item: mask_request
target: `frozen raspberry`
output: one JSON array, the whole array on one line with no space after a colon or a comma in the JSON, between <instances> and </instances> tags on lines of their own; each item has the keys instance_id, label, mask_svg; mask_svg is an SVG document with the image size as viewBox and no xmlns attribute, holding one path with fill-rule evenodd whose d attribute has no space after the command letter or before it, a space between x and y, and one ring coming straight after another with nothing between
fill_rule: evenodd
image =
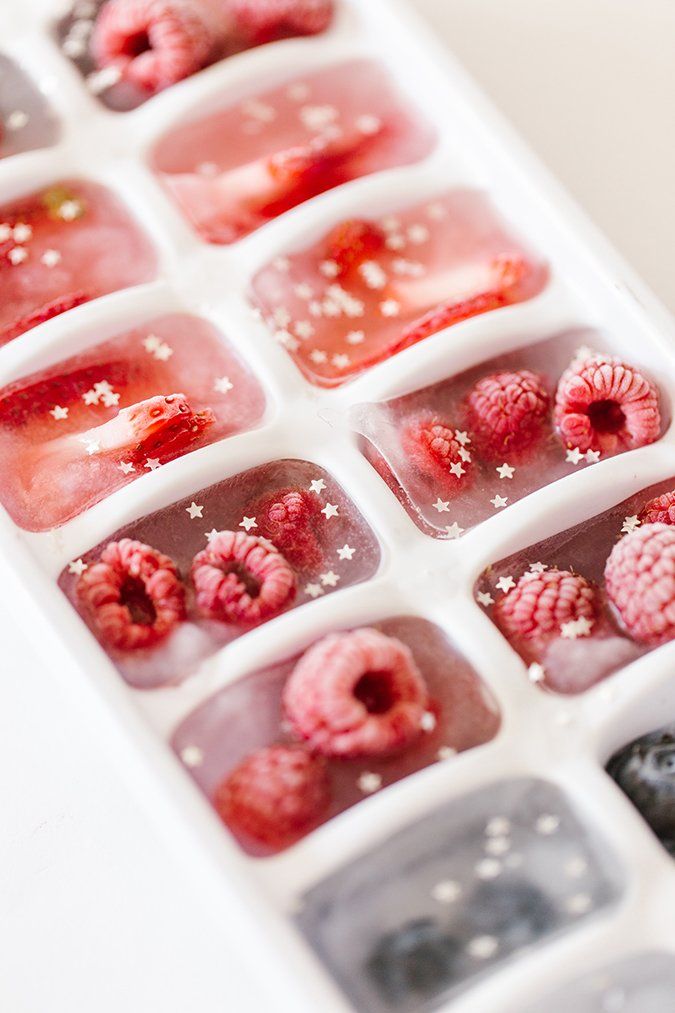
<instances>
[{"instance_id":1,"label":"frozen raspberry","mask_svg":"<svg viewBox=\"0 0 675 1013\"><path fill-rule=\"evenodd\" d=\"M638 642L654 646L667 642L675 636L675 527L659 523L648 523L622 538L614 547L606 563L605 578L607 595L617 611L628 633Z\"/></svg>"},{"instance_id":2,"label":"frozen raspberry","mask_svg":"<svg viewBox=\"0 0 675 1013\"><path fill-rule=\"evenodd\" d=\"M241 532L221 531L210 542L206 549L194 556L191 572L200 609L211 618L237 624L256 625L279 614L294 598L296 590L295 574L284 557L264 540Z\"/></svg>"},{"instance_id":3,"label":"frozen raspberry","mask_svg":"<svg viewBox=\"0 0 675 1013\"><path fill-rule=\"evenodd\" d=\"M330 782L324 761L299 747L277 745L262 749L250 755L217 787L214 798L215 807L224 822L234 831L275 849L287 847L318 824L331 802Z\"/></svg>"},{"instance_id":4,"label":"frozen raspberry","mask_svg":"<svg viewBox=\"0 0 675 1013\"><path fill-rule=\"evenodd\" d=\"M259 534L273 543L293 566L303 570L311 570L321 565L323 554L316 532L316 528L322 519L322 508L321 501L315 493L303 489L284 488L269 494L258 501L251 508L251 514L256 517Z\"/></svg>"},{"instance_id":5,"label":"frozen raspberry","mask_svg":"<svg viewBox=\"0 0 675 1013\"><path fill-rule=\"evenodd\" d=\"M646 503L639 515L639 520L642 525L654 523L671 524L675 524L675 489L654 498Z\"/></svg>"},{"instance_id":6,"label":"frozen raspberry","mask_svg":"<svg viewBox=\"0 0 675 1013\"><path fill-rule=\"evenodd\" d=\"M76 593L80 604L86 612L101 639L114 648L125 651L149 648L167 636L185 617L185 591L176 567L171 559L148 545L126 538L108 544L102 554L99 562L92 565L82 574L76 586Z\"/></svg>"},{"instance_id":7,"label":"frozen raspberry","mask_svg":"<svg viewBox=\"0 0 675 1013\"><path fill-rule=\"evenodd\" d=\"M236 32L247 45L257 45L287 37L317 34L325 30L331 22L334 11L334 0L226 0L227 11L233 20Z\"/></svg>"},{"instance_id":8,"label":"frozen raspberry","mask_svg":"<svg viewBox=\"0 0 675 1013\"><path fill-rule=\"evenodd\" d=\"M566 446L583 451L592 450L610 454L643 446L658 439L660 434L660 419L658 393L654 385L637 371L617 358L593 353L585 353L578 356L563 374L559 382L555 400L554 421Z\"/></svg>"},{"instance_id":9,"label":"frozen raspberry","mask_svg":"<svg viewBox=\"0 0 675 1013\"><path fill-rule=\"evenodd\" d=\"M534 640L544 637L560 635L564 624L582 619L595 620L597 612L595 591L582 576L564 570L553 569L540 573L525 572L513 589L496 603L493 617L507 637Z\"/></svg>"},{"instance_id":10,"label":"frozen raspberry","mask_svg":"<svg viewBox=\"0 0 675 1013\"><path fill-rule=\"evenodd\" d=\"M373 223L365 220L354 219L343 222L332 231L327 240L327 258L337 264L342 276L366 262L378 256L385 248L386 237L384 232Z\"/></svg>"},{"instance_id":11,"label":"frozen raspberry","mask_svg":"<svg viewBox=\"0 0 675 1013\"><path fill-rule=\"evenodd\" d=\"M373 629L363 628L352 632L326 636L306 652L296 665L285 686L283 700L285 711L294 731L314 749L327 756L347 758L384 756L402 751L412 744L420 734L422 718L428 706L427 688L410 651L404 644Z\"/></svg>"},{"instance_id":12,"label":"frozen raspberry","mask_svg":"<svg viewBox=\"0 0 675 1013\"><path fill-rule=\"evenodd\" d=\"M84 292L76 292L71 294L65 295L38 308L3 330L0 334L0 345L8 343L31 329L87 302L94 297Z\"/></svg>"},{"instance_id":13,"label":"frozen raspberry","mask_svg":"<svg viewBox=\"0 0 675 1013\"><path fill-rule=\"evenodd\" d=\"M507 456L519 455L531 448L542 435L549 412L549 397L540 377L528 370L491 374L478 381L468 394L468 425L482 453L493 460L500 460Z\"/></svg>"},{"instance_id":14,"label":"frozen raspberry","mask_svg":"<svg viewBox=\"0 0 675 1013\"><path fill-rule=\"evenodd\" d=\"M450 428L432 415L422 415L405 422L401 435L401 443L406 459L425 476L442 483L445 489L456 492L465 484L471 467L471 451L456 439L455 430Z\"/></svg>"},{"instance_id":15,"label":"frozen raspberry","mask_svg":"<svg viewBox=\"0 0 675 1013\"><path fill-rule=\"evenodd\" d=\"M123 79L149 92L158 92L198 71L208 62L218 40L211 0L109 0L98 14L91 42L91 51L98 67L114 67L119 71Z\"/></svg>"}]
</instances>

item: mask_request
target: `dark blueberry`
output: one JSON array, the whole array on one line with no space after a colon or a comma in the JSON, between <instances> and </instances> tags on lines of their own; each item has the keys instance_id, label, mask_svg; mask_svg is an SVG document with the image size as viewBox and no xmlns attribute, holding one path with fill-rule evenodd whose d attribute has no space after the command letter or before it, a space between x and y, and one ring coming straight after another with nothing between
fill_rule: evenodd
<instances>
[{"instance_id":1,"label":"dark blueberry","mask_svg":"<svg viewBox=\"0 0 675 1013\"><path fill-rule=\"evenodd\" d=\"M444 934L440 926L431 919L419 919L410 922L381 938L367 961L367 972L386 1000L397 1005L411 999L425 999L439 994L449 985L453 976L453 968L459 947L453 938Z\"/></svg>"},{"instance_id":2,"label":"dark blueberry","mask_svg":"<svg viewBox=\"0 0 675 1013\"><path fill-rule=\"evenodd\" d=\"M481 883L472 894L461 925L469 937L486 934L498 938L501 951L512 951L531 943L555 926L557 916L553 905L542 891L532 884L522 880L497 879Z\"/></svg>"},{"instance_id":3,"label":"dark blueberry","mask_svg":"<svg viewBox=\"0 0 675 1013\"><path fill-rule=\"evenodd\" d=\"M675 725L670 725L658 731L642 737L622 749L611 758L607 767L608 772L633 803L650 826L670 852L675 853Z\"/></svg>"}]
</instances>

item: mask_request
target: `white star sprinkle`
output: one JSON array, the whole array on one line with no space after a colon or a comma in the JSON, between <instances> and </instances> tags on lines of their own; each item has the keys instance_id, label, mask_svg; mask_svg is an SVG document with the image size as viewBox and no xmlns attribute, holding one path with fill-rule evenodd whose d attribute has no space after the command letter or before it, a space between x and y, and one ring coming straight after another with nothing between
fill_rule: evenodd
<instances>
[{"instance_id":1,"label":"white star sprinkle","mask_svg":"<svg viewBox=\"0 0 675 1013\"><path fill-rule=\"evenodd\" d=\"M494 604L494 599L489 593L485 592L478 592L476 597L479 604L485 607L487 607Z\"/></svg>"},{"instance_id":2,"label":"white star sprinkle","mask_svg":"<svg viewBox=\"0 0 675 1013\"><path fill-rule=\"evenodd\" d=\"M498 816L490 819L485 828L485 835L489 837L500 837L508 835L511 829L511 824L507 817Z\"/></svg>"},{"instance_id":3,"label":"white star sprinkle","mask_svg":"<svg viewBox=\"0 0 675 1013\"><path fill-rule=\"evenodd\" d=\"M219 393L225 394L232 390L234 385L226 375L222 377L218 378L214 381L214 390Z\"/></svg>"},{"instance_id":4,"label":"white star sprinkle","mask_svg":"<svg viewBox=\"0 0 675 1013\"><path fill-rule=\"evenodd\" d=\"M436 754L438 761L444 761L452 758L457 755L457 750L454 748L446 745L439 748Z\"/></svg>"},{"instance_id":5,"label":"white star sprinkle","mask_svg":"<svg viewBox=\"0 0 675 1013\"><path fill-rule=\"evenodd\" d=\"M338 506L333 504L327 503L322 510L321 513L325 515L326 519L330 519L332 517L339 516L339 510Z\"/></svg>"},{"instance_id":6,"label":"white star sprinkle","mask_svg":"<svg viewBox=\"0 0 675 1013\"><path fill-rule=\"evenodd\" d=\"M68 418L69 411L68 407L63 407L56 404L53 409L49 412L56 421L60 420L64 420Z\"/></svg>"},{"instance_id":7,"label":"white star sprinkle","mask_svg":"<svg viewBox=\"0 0 675 1013\"><path fill-rule=\"evenodd\" d=\"M462 892L461 887L456 881L450 880L445 880L438 883L431 889L431 896L433 900L443 904L451 903L458 899Z\"/></svg>"},{"instance_id":8,"label":"white star sprinkle","mask_svg":"<svg viewBox=\"0 0 675 1013\"><path fill-rule=\"evenodd\" d=\"M207 532L205 536L210 544L213 540L217 537L220 532L216 529L214 527L211 531Z\"/></svg>"},{"instance_id":9,"label":"white star sprinkle","mask_svg":"<svg viewBox=\"0 0 675 1013\"><path fill-rule=\"evenodd\" d=\"M441 501L440 496L432 506L440 513L445 512L449 512L449 508L450 506L449 501Z\"/></svg>"},{"instance_id":10,"label":"white star sprinkle","mask_svg":"<svg viewBox=\"0 0 675 1013\"><path fill-rule=\"evenodd\" d=\"M52 268L56 266L61 262L62 256L60 252L54 249L47 249L41 257L41 263L48 268Z\"/></svg>"},{"instance_id":11,"label":"white star sprinkle","mask_svg":"<svg viewBox=\"0 0 675 1013\"><path fill-rule=\"evenodd\" d=\"M349 356L343 353L341 354L334 354L331 359L332 365L339 369L345 369L349 366L351 361Z\"/></svg>"},{"instance_id":12,"label":"white star sprinkle","mask_svg":"<svg viewBox=\"0 0 675 1013\"><path fill-rule=\"evenodd\" d=\"M309 488L311 492L319 494L326 489L326 484L323 479L319 478L311 481Z\"/></svg>"},{"instance_id":13,"label":"white star sprinkle","mask_svg":"<svg viewBox=\"0 0 675 1013\"><path fill-rule=\"evenodd\" d=\"M508 502L508 497L503 497L497 494L494 498L490 500L491 503L495 509L500 509L506 507Z\"/></svg>"},{"instance_id":14,"label":"white star sprinkle","mask_svg":"<svg viewBox=\"0 0 675 1013\"><path fill-rule=\"evenodd\" d=\"M454 540L460 537L465 529L459 526L457 522L453 522L453 524L445 526L445 530L449 539Z\"/></svg>"},{"instance_id":15,"label":"white star sprinkle","mask_svg":"<svg viewBox=\"0 0 675 1013\"><path fill-rule=\"evenodd\" d=\"M202 505L197 505L193 500L188 508L186 510L192 520L197 519L197 518L202 519L204 506Z\"/></svg>"},{"instance_id":16,"label":"white star sprinkle","mask_svg":"<svg viewBox=\"0 0 675 1013\"><path fill-rule=\"evenodd\" d=\"M59 217L66 222L74 222L82 213L82 206L78 200L65 200L60 206L58 210Z\"/></svg>"},{"instance_id":17,"label":"white star sprinkle","mask_svg":"<svg viewBox=\"0 0 675 1013\"><path fill-rule=\"evenodd\" d=\"M478 862L475 867L475 873L478 878L484 880L490 880L499 876L502 871L502 863L493 858L485 858Z\"/></svg>"},{"instance_id":18,"label":"white star sprinkle","mask_svg":"<svg viewBox=\"0 0 675 1013\"><path fill-rule=\"evenodd\" d=\"M469 955L474 958L482 960L487 959L495 955L499 947L498 940L493 936L485 935L476 937L470 941L466 948Z\"/></svg>"},{"instance_id":19,"label":"white star sprinkle","mask_svg":"<svg viewBox=\"0 0 675 1013\"><path fill-rule=\"evenodd\" d=\"M540 574L544 572L548 569L548 565L541 562L535 562L530 564L529 569L530 573Z\"/></svg>"},{"instance_id":20,"label":"white star sprinkle","mask_svg":"<svg viewBox=\"0 0 675 1013\"><path fill-rule=\"evenodd\" d=\"M347 334L346 338L346 342L351 345L359 345L365 341L365 333L362 331L352 331Z\"/></svg>"},{"instance_id":21,"label":"white star sprinkle","mask_svg":"<svg viewBox=\"0 0 675 1013\"><path fill-rule=\"evenodd\" d=\"M144 349L150 354L154 353L160 345L161 341L159 337L153 334L149 334L142 342Z\"/></svg>"},{"instance_id":22,"label":"white star sprinkle","mask_svg":"<svg viewBox=\"0 0 675 1013\"><path fill-rule=\"evenodd\" d=\"M330 570L320 575L320 581L323 586L334 587L336 586L340 579L339 575L334 573L334 571Z\"/></svg>"},{"instance_id":23,"label":"white star sprinkle","mask_svg":"<svg viewBox=\"0 0 675 1013\"><path fill-rule=\"evenodd\" d=\"M257 527L256 517L252 517L244 516L242 520L239 524L239 527L242 527L247 532Z\"/></svg>"},{"instance_id":24,"label":"white star sprinkle","mask_svg":"<svg viewBox=\"0 0 675 1013\"><path fill-rule=\"evenodd\" d=\"M323 589L319 584L315 583L308 583L305 587L304 591L306 595L312 598L317 598L325 593Z\"/></svg>"},{"instance_id":25,"label":"white star sprinkle","mask_svg":"<svg viewBox=\"0 0 675 1013\"><path fill-rule=\"evenodd\" d=\"M469 437L467 432L463 431L455 430L454 436L456 440L461 446L465 446L471 443L471 439Z\"/></svg>"},{"instance_id":26,"label":"white star sprinkle","mask_svg":"<svg viewBox=\"0 0 675 1013\"><path fill-rule=\"evenodd\" d=\"M202 764L204 757L202 749L197 746L187 746L182 749L180 755L181 759L186 766L192 768L198 767Z\"/></svg>"},{"instance_id":27,"label":"white star sprinkle","mask_svg":"<svg viewBox=\"0 0 675 1013\"><path fill-rule=\"evenodd\" d=\"M19 244L26 243L32 238L33 232L32 228L28 225L23 223L18 223L13 230L13 237L15 242Z\"/></svg>"},{"instance_id":28,"label":"white star sprinkle","mask_svg":"<svg viewBox=\"0 0 675 1013\"><path fill-rule=\"evenodd\" d=\"M119 466L119 470L121 470L124 475L128 475L136 470L132 462L120 462Z\"/></svg>"},{"instance_id":29,"label":"white star sprinkle","mask_svg":"<svg viewBox=\"0 0 675 1013\"><path fill-rule=\"evenodd\" d=\"M500 577L496 584L497 589L502 591L502 592L506 593L516 586L513 576L509 575Z\"/></svg>"},{"instance_id":30,"label":"white star sprinkle","mask_svg":"<svg viewBox=\"0 0 675 1013\"><path fill-rule=\"evenodd\" d=\"M102 400L105 407L116 407L119 403L121 395L116 392L109 392L105 391L102 396Z\"/></svg>"},{"instance_id":31,"label":"white star sprinkle","mask_svg":"<svg viewBox=\"0 0 675 1013\"><path fill-rule=\"evenodd\" d=\"M159 459L154 459L148 458L144 466L147 470L154 471L160 468L160 463Z\"/></svg>"},{"instance_id":32,"label":"white star sprinkle","mask_svg":"<svg viewBox=\"0 0 675 1013\"><path fill-rule=\"evenodd\" d=\"M594 463L598 463L600 459L601 453L600 451L588 450L585 455L586 462L590 464Z\"/></svg>"},{"instance_id":33,"label":"white star sprinkle","mask_svg":"<svg viewBox=\"0 0 675 1013\"><path fill-rule=\"evenodd\" d=\"M593 621L585 617L580 617L579 619L570 621L562 624L560 628L562 638L575 640L580 637L585 637L590 635L593 625Z\"/></svg>"},{"instance_id":34,"label":"white star sprinkle","mask_svg":"<svg viewBox=\"0 0 675 1013\"><path fill-rule=\"evenodd\" d=\"M430 733L434 731L437 725L437 720L435 715L432 712L428 711L423 713L420 722L420 728L425 732Z\"/></svg>"},{"instance_id":35,"label":"white star sprinkle","mask_svg":"<svg viewBox=\"0 0 675 1013\"><path fill-rule=\"evenodd\" d=\"M10 131L16 131L21 129L26 126L29 121L29 117L27 113L21 110L15 110L6 119L5 124Z\"/></svg>"},{"instance_id":36,"label":"white star sprinkle","mask_svg":"<svg viewBox=\"0 0 675 1013\"><path fill-rule=\"evenodd\" d=\"M339 559L343 561L347 560L351 561L353 557L356 550L347 544L346 543L343 547L337 550L337 554Z\"/></svg>"},{"instance_id":37,"label":"white star sprinkle","mask_svg":"<svg viewBox=\"0 0 675 1013\"><path fill-rule=\"evenodd\" d=\"M554 814L542 814L537 819L535 825L536 832L545 836L549 836L557 831L560 825L560 818Z\"/></svg>"},{"instance_id":38,"label":"white star sprinkle","mask_svg":"<svg viewBox=\"0 0 675 1013\"><path fill-rule=\"evenodd\" d=\"M388 299L380 304L380 312L385 317L390 318L398 316L400 312L400 305L396 300Z\"/></svg>"},{"instance_id":39,"label":"white star sprinkle","mask_svg":"<svg viewBox=\"0 0 675 1013\"><path fill-rule=\"evenodd\" d=\"M12 265L17 266L26 261L28 257L27 251L22 247L15 247L9 251L8 258Z\"/></svg>"},{"instance_id":40,"label":"white star sprinkle","mask_svg":"<svg viewBox=\"0 0 675 1013\"><path fill-rule=\"evenodd\" d=\"M528 680L534 684L537 684L543 682L545 678L545 670L541 664L533 663L528 666Z\"/></svg>"},{"instance_id":41,"label":"white star sprinkle","mask_svg":"<svg viewBox=\"0 0 675 1013\"><path fill-rule=\"evenodd\" d=\"M471 453L469 452L462 446L458 452L460 459L466 463L471 462Z\"/></svg>"},{"instance_id":42,"label":"white star sprinkle","mask_svg":"<svg viewBox=\"0 0 675 1013\"><path fill-rule=\"evenodd\" d=\"M636 530L640 525L641 523L637 515L632 515L625 518L620 532L624 534L629 534Z\"/></svg>"},{"instance_id":43,"label":"white star sprinkle","mask_svg":"<svg viewBox=\"0 0 675 1013\"><path fill-rule=\"evenodd\" d=\"M507 463L505 463L495 469L499 475L500 479L512 479L513 475L515 472L515 468L511 466Z\"/></svg>"},{"instance_id":44,"label":"white star sprinkle","mask_svg":"<svg viewBox=\"0 0 675 1013\"><path fill-rule=\"evenodd\" d=\"M376 773L370 772L364 772L359 777L357 782L359 790L365 794L370 794L378 790L382 785L382 776Z\"/></svg>"},{"instance_id":45,"label":"white star sprinkle","mask_svg":"<svg viewBox=\"0 0 675 1013\"><path fill-rule=\"evenodd\" d=\"M315 364L324 364L327 360L327 352L317 349L313 349L310 353L309 357L311 361Z\"/></svg>"},{"instance_id":46,"label":"white star sprinkle","mask_svg":"<svg viewBox=\"0 0 675 1013\"><path fill-rule=\"evenodd\" d=\"M566 899L565 904L567 911L573 914L583 914L589 911L592 906L592 899L590 895L586 893L579 893Z\"/></svg>"},{"instance_id":47,"label":"white star sprinkle","mask_svg":"<svg viewBox=\"0 0 675 1013\"><path fill-rule=\"evenodd\" d=\"M85 444L85 448L87 455L92 456L100 451L100 444L96 441L89 441Z\"/></svg>"},{"instance_id":48,"label":"white star sprinkle","mask_svg":"<svg viewBox=\"0 0 675 1013\"><path fill-rule=\"evenodd\" d=\"M458 478L465 474L465 469L461 462L455 462L449 466L449 470L452 475Z\"/></svg>"},{"instance_id":49,"label":"white star sprinkle","mask_svg":"<svg viewBox=\"0 0 675 1013\"><path fill-rule=\"evenodd\" d=\"M88 565L80 557L78 559L70 563L68 569L69 573L79 577L88 569Z\"/></svg>"},{"instance_id":50,"label":"white star sprinkle","mask_svg":"<svg viewBox=\"0 0 675 1013\"><path fill-rule=\"evenodd\" d=\"M485 851L492 856L503 856L511 849L511 840L507 837L502 837L494 836L487 839L484 845Z\"/></svg>"},{"instance_id":51,"label":"white star sprinkle","mask_svg":"<svg viewBox=\"0 0 675 1013\"><path fill-rule=\"evenodd\" d=\"M100 395L93 389L88 390L82 396L85 405L94 405L99 403Z\"/></svg>"},{"instance_id":52,"label":"white star sprinkle","mask_svg":"<svg viewBox=\"0 0 675 1013\"><path fill-rule=\"evenodd\" d=\"M575 465L577 465L584 459L584 455L578 447L571 449L566 450L566 461Z\"/></svg>"}]
</instances>

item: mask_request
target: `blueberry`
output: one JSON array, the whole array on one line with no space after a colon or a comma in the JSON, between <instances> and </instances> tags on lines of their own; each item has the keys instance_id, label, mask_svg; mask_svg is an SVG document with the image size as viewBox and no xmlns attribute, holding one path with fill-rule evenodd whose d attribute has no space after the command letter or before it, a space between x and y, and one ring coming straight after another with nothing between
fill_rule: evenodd
<instances>
[{"instance_id":1,"label":"blueberry","mask_svg":"<svg viewBox=\"0 0 675 1013\"><path fill-rule=\"evenodd\" d=\"M629 744L612 757L607 767L608 772L629 798L668 850L675 855L675 725L669 725L658 731L642 737Z\"/></svg>"},{"instance_id":2,"label":"blueberry","mask_svg":"<svg viewBox=\"0 0 675 1013\"><path fill-rule=\"evenodd\" d=\"M498 879L481 883L472 895L463 920L463 928L469 936L488 935L496 937L499 941L501 951L512 951L533 942L555 926L556 913L553 905L542 891L526 880Z\"/></svg>"},{"instance_id":3,"label":"blueberry","mask_svg":"<svg viewBox=\"0 0 675 1013\"><path fill-rule=\"evenodd\" d=\"M453 969L459 946L453 938L443 933L441 928L433 919L419 919L410 922L381 938L366 962L368 974L387 1001L397 1004L413 999L425 999L439 994L449 985L453 976Z\"/></svg>"}]
</instances>

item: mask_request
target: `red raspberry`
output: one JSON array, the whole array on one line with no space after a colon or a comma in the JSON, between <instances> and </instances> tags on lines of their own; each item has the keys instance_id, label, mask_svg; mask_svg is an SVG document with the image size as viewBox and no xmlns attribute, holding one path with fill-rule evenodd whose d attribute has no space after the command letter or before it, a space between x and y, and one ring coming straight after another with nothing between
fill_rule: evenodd
<instances>
[{"instance_id":1,"label":"red raspberry","mask_svg":"<svg viewBox=\"0 0 675 1013\"><path fill-rule=\"evenodd\" d=\"M652 499L646 503L641 512L638 519L642 525L654 523L671 524L675 524L675 489Z\"/></svg>"},{"instance_id":2,"label":"red raspberry","mask_svg":"<svg viewBox=\"0 0 675 1013\"><path fill-rule=\"evenodd\" d=\"M4 345L31 329L89 301L94 297L84 292L76 292L61 297L39 307L3 330L0 334L0 345Z\"/></svg>"},{"instance_id":3,"label":"red raspberry","mask_svg":"<svg viewBox=\"0 0 675 1013\"><path fill-rule=\"evenodd\" d=\"M102 640L115 649L127 651L149 648L167 636L185 617L185 593L177 568L171 559L148 545L124 537L118 542L110 542L101 555L101 559L82 574L76 586L76 596Z\"/></svg>"},{"instance_id":4,"label":"red raspberry","mask_svg":"<svg viewBox=\"0 0 675 1013\"><path fill-rule=\"evenodd\" d=\"M483 454L493 460L501 460L506 456L518 455L530 449L542 435L549 410L549 397L541 378L529 370L491 374L478 381L468 394L468 424Z\"/></svg>"},{"instance_id":5,"label":"red raspberry","mask_svg":"<svg viewBox=\"0 0 675 1013\"><path fill-rule=\"evenodd\" d=\"M317 34L328 28L334 13L334 0L228 0L227 9L234 22L235 30L247 45L257 45L292 36Z\"/></svg>"},{"instance_id":6,"label":"red raspberry","mask_svg":"<svg viewBox=\"0 0 675 1013\"><path fill-rule=\"evenodd\" d=\"M292 601L296 590L295 574L284 557L264 540L241 532L221 531L210 542L206 549L196 555L193 561L191 573L200 609L211 618L236 624L256 625L277 615Z\"/></svg>"},{"instance_id":7,"label":"red raspberry","mask_svg":"<svg viewBox=\"0 0 675 1013\"><path fill-rule=\"evenodd\" d=\"M457 492L466 483L471 466L471 457L469 449L456 439L455 430L443 424L436 416L424 414L407 421L403 427L401 437L401 445L407 460L425 476L442 483L445 489ZM454 472L450 470L451 466L455 468Z\"/></svg>"},{"instance_id":8,"label":"red raspberry","mask_svg":"<svg viewBox=\"0 0 675 1013\"><path fill-rule=\"evenodd\" d=\"M327 240L327 258L337 264L340 270L340 274L344 275L369 260L374 258L384 250L386 239L385 233L373 223L366 220L346 220L340 224L332 231Z\"/></svg>"},{"instance_id":9,"label":"red raspberry","mask_svg":"<svg viewBox=\"0 0 675 1013\"><path fill-rule=\"evenodd\" d=\"M277 745L262 749L248 756L215 790L214 805L224 822L235 832L275 849L287 847L318 824L331 802L330 782L324 761L299 747Z\"/></svg>"},{"instance_id":10,"label":"red raspberry","mask_svg":"<svg viewBox=\"0 0 675 1013\"><path fill-rule=\"evenodd\" d=\"M321 502L317 494L301 489L285 488L274 491L252 505L251 512L256 518L259 534L273 543L292 565L303 570L311 570L319 566L323 558L323 552L315 530L321 519Z\"/></svg>"},{"instance_id":11,"label":"red raspberry","mask_svg":"<svg viewBox=\"0 0 675 1013\"><path fill-rule=\"evenodd\" d=\"M637 371L617 358L599 354L581 354L575 359L561 377L556 394L554 420L565 445L582 451L593 450L610 454L643 446L658 439L660 434L660 419L658 393L654 385Z\"/></svg>"},{"instance_id":12,"label":"red raspberry","mask_svg":"<svg viewBox=\"0 0 675 1013\"><path fill-rule=\"evenodd\" d=\"M669 525L658 523L648 523L622 538L614 547L605 566L605 578L607 595L619 614L628 633L638 642L654 646L667 642L675 636L675 529Z\"/></svg>"},{"instance_id":13,"label":"red raspberry","mask_svg":"<svg viewBox=\"0 0 675 1013\"><path fill-rule=\"evenodd\" d=\"M373 629L364 628L351 632L326 636L306 652L296 665L286 684L283 695L283 706L294 731L314 749L324 755L343 758L378 757L400 752L412 744L420 734L422 718L428 706L426 685L407 646Z\"/></svg>"},{"instance_id":14,"label":"red raspberry","mask_svg":"<svg viewBox=\"0 0 675 1013\"><path fill-rule=\"evenodd\" d=\"M158 92L198 71L209 61L218 39L212 1L198 0L108 0L99 13L91 40L91 52L98 67L112 66L118 69L125 80L149 92Z\"/></svg>"},{"instance_id":15,"label":"red raspberry","mask_svg":"<svg viewBox=\"0 0 675 1013\"><path fill-rule=\"evenodd\" d=\"M526 573L522 575L515 587L496 603L494 610L494 619L507 637L533 640L543 637L560 635L563 624L583 618L594 621L597 613L595 591L582 576L564 570L553 569L540 573Z\"/></svg>"}]
</instances>

